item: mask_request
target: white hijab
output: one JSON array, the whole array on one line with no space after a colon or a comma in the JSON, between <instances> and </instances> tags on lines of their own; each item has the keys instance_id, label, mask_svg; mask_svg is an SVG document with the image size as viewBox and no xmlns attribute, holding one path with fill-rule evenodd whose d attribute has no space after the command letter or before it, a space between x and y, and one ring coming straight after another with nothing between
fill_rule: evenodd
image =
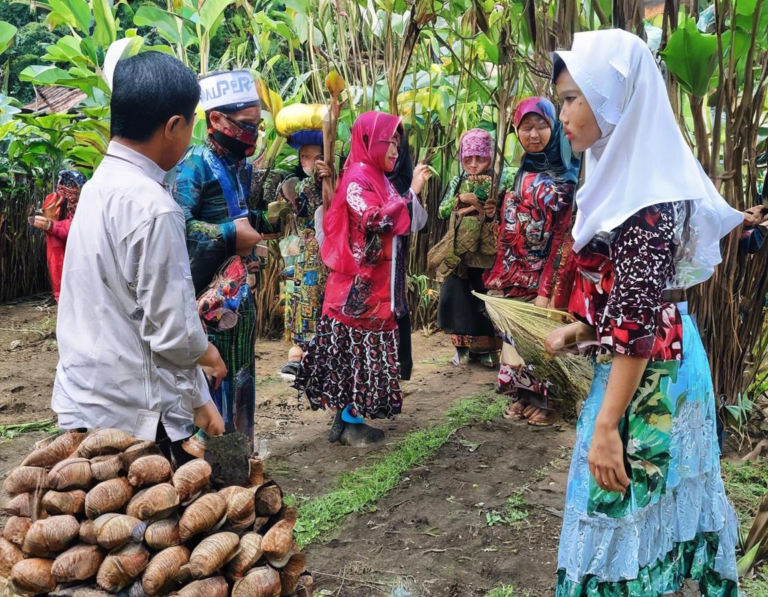
<instances>
[{"instance_id":1,"label":"white hijab","mask_svg":"<svg viewBox=\"0 0 768 597\"><path fill-rule=\"evenodd\" d=\"M602 134L601 139L585 153L586 182L575 195L578 211L573 230L574 250L578 252L599 232L610 232L643 208L664 202L691 201L690 218L676 255L676 279L668 281L669 288L687 288L707 280L721 261L719 240L742 222L743 215L729 206L720 195L688 147L676 122L662 77L650 50L639 37L622 30L576 33L571 51L557 52L593 110Z\"/></svg>"}]
</instances>

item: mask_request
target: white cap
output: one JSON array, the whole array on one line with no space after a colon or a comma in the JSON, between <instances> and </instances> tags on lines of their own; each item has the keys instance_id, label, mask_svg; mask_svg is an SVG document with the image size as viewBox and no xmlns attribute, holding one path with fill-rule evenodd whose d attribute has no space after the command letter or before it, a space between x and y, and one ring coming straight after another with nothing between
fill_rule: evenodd
<instances>
[{"instance_id":1,"label":"white cap","mask_svg":"<svg viewBox=\"0 0 768 597\"><path fill-rule=\"evenodd\" d=\"M215 73L200 79L201 95L201 105L206 112L220 107L233 105L240 109L259 104L259 98L251 71L245 70L238 70Z\"/></svg>"}]
</instances>

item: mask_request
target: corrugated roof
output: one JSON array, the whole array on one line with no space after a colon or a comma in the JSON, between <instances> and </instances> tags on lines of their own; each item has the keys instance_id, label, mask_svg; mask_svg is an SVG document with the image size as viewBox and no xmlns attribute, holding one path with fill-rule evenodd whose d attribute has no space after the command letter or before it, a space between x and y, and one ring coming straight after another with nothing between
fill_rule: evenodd
<instances>
[{"instance_id":1,"label":"corrugated roof","mask_svg":"<svg viewBox=\"0 0 768 597\"><path fill-rule=\"evenodd\" d=\"M64 113L68 111L76 105L88 97L85 93L78 89L59 87L35 87L36 99L23 107L23 109L34 112L55 113Z\"/></svg>"}]
</instances>

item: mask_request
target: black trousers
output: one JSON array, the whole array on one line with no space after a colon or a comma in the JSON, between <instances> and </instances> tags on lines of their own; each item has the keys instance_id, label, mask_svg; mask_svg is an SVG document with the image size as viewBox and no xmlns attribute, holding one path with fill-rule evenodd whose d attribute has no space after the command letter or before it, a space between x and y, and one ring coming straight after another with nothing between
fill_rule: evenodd
<instances>
[{"instance_id":1,"label":"black trousers","mask_svg":"<svg viewBox=\"0 0 768 597\"><path fill-rule=\"evenodd\" d=\"M413 367L413 362L411 336L411 325L409 312L397 319L398 330L399 334L398 351L398 357L400 365L400 379L405 381L410 380Z\"/></svg>"},{"instance_id":2,"label":"black trousers","mask_svg":"<svg viewBox=\"0 0 768 597\"><path fill-rule=\"evenodd\" d=\"M188 462L195 458L187 453L182 447L183 440L175 441L171 441L161 421L159 422L157 431L156 442L163 455L170 460L175 461L175 466L179 467Z\"/></svg>"}]
</instances>

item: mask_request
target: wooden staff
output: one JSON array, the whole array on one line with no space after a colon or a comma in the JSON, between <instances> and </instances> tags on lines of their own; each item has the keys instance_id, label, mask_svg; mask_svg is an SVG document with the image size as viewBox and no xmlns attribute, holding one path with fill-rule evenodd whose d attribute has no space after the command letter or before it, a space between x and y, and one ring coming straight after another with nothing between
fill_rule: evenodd
<instances>
[{"instance_id":1,"label":"wooden staff","mask_svg":"<svg viewBox=\"0 0 768 597\"><path fill-rule=\"evenodd\" d=\"M340 111L339 96L345 88L345 83L342 77L335 71L331 71L326 78L325 82L326 88L329 92L331 97L330 106L323 123L324 162L330 166L332 173L331 177L323 179L322 189L324 213L327 214L335 191L336 181L335 157L334 153L337 131L337 125Z\"/></svg>"}]
</instances>

